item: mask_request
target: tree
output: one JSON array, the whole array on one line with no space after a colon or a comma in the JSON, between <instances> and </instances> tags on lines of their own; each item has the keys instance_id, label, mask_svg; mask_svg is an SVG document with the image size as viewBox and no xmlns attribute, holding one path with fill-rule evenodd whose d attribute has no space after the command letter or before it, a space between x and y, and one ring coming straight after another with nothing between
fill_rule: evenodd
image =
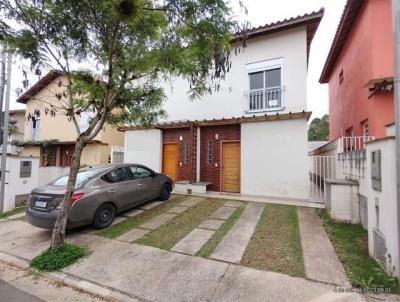
<instances>
[{"instance_id":1,"label":"tree","mask_svg":"<svg viewBox=\"0 0 400 302\"><path fill-rule=\"evenodd\" d=\"M326 113L321 119L319 118L314 118L310 124L308 134L308 140L311 141L324 141L328 140L329 136L329 117Z\"/></svg>"},{"instance_id":2,"label":"tree","mask_svg":"<svg viewBox=\"0 0 400 302\"><path fill-rule=\"evenodd\" d=\"M187 79L190 87L189 96L195 98L219 88L218 81L224 78L230 67L230 43L232 39L232 33L237 25L231 20L229 7L221 0L41 0L0 0L0 19L7 20L0 22L0 37L9 49L31 62L31 69L40 74L41 68L50 66L58 70L68 79L57 84L64 91L56 94L60 106L49 105L46 110L51 114L64 114L73 124L77 134L76 142L65 193L60 214L53 229L51 247L56 248L63 245L67 220L83 148L102 128L105 122L115 125L127 123L149 126L163 114L162 105L164 94L161 83L169 77L179 76ZM78 125L79 116L86 111L92 111L92 117L87 129L81 132ZM78 63L84 61L103 70L101 78L96 72L80 69ZM22 27L17 30L12 28L7 19Z\"/></svg>"}]
</instances>

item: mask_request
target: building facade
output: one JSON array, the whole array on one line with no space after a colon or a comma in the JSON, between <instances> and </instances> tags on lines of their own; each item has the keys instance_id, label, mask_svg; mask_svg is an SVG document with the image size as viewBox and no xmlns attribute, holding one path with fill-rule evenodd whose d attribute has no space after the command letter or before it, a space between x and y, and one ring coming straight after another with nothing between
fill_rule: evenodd
<instances>
[{"instance_id":1,"label":"building facade","mask_svg":"<svg viewBox=\"0 0 400 302\"><path fill-rule=\"evenodd\" d=\"M385 137L386 131L385 126L394 122L393 81L393 65L392 16L390 0L349 0L346 6L329 54L320 78L320 83L329 83L329 100L330 140L334 140L340 137L371 136L378 138Z\"/></svg>"},{"instance_id":2,"label":"building facade","mask_svg":"<svg viewBox=\"0 0 400 302\"><path fill-rule=\"evenodd\" d=\"M77 135L75 128L65 115L59 113L52 115L49 110L53 105L56 109L60 102L55 95L63 91L59 84L67 81L66 76L59 72L52 70L42 78L22 95L16 100L26 105L26 115L23 127L24 127L23 148L22 155L40 157L40 167L70 167ZM109 162L111 157L111 151L113 146L123 146L124 135L117 130L116 128L106 124L100 132L84 149L81 160L81 165L86 165L105 164ZM81 114L78 123L79 127L83 130L88 127L89 119L89 114Z\"/></svg>"},{"instance_id":3,"label":"building facade","mask_svg":"<svg viewBox=\"0 0 400 302\"><path fill-rule=\"evenodd\" d=\"M222 83L219 91L195 101L190 101L187 94L189 87L185 79L175 78L164 85L167 96L165 107L168 117L148 131L131 125L120 129L125 132L125 147L124 154L126 162L139 162L147 165L157 171L164 172L178 182L182 181L206 184L208 190L214 191L306 200L308 195L307 123L310 113L306 112L307 106L306 80L310 45L314 35L323 16L323 9L321 11L251 29L248 33L247 48L232 56L232 68ZM240 49L239 34L231 47Z\"/></svg>"}]
</instances>

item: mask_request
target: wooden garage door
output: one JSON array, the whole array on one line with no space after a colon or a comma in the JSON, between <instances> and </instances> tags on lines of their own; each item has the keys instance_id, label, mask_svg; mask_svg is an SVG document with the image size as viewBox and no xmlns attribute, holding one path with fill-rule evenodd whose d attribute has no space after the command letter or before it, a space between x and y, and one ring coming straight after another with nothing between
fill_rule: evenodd
<instances>
[{"instance_id":1,"label":"wooden garage door","mask_svg":"<svg viewBox=\"0 0 400 302\"><path fill-rule=\"evenodd\" d=\"M177 158L177 144L164 144L163 147L163 162L162 167L163 173L167 175L173 179L173 181L176 181Z\"/></svg>"},{"instance_id":2,"label":"wooden garage door","mask_svg":"<svg viewBox=\"0 0 400 302\"><path fill-rule=\"evenodd\" d=\"M222 172L221 177L221 191L225 192L240 193L240 142L222 142L222 159L221 168Z\"/></svg>"}]
</instances>

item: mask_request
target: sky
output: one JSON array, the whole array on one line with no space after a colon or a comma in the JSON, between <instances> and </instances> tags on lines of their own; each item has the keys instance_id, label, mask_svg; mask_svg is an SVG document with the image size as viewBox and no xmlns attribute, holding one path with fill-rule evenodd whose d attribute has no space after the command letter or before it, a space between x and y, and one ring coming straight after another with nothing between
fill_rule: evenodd
<instances>
[{"instance_id":1,"label":"sky","mask_svg":"<svg viewBox=\"0 0 400 302\"><path fill-rule=\"evenodd\" d=\"M247 17L241 11L239 5L239 0L230 0L233 11L238 19L245 19L251 23L251 26L258 26L315 11L318 11L321 7L325 7L325 14L312 43L311 48L307 82L308 106L308 110L313 112L312 118L322 116L328 112L328 86L319 84L319 78L336 31L346 0L246 0L242 0L248 11ZM12 88L10 108L15 109L24 108L24 106L15 102L17 97L16 90L18 87L22 87L22 78L21 66L26 66L26 64L14 59L12 79ZM30 81L31 86L37 79L32 77Z\"/></svg>"}]
</instances>

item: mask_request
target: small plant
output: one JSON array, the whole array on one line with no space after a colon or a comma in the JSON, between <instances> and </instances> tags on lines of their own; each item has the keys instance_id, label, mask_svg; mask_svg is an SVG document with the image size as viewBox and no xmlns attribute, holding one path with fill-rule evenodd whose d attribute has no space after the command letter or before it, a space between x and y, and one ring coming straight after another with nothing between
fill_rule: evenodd
<instances>
[{"instance_id":1,"label":"small plant","mask_svg":"<svg viewBox=\"0 0 400 302\"><path fill-rule=\"evenodd\" d=\"M31 260L30 265L32 268L36 268L40 271L56 271L68 266L76 262L80 258L88 255L89 253L86 248L66 243L64 245L58 248L50 248L40 254Z\"/></svg>"}]
</instances>

